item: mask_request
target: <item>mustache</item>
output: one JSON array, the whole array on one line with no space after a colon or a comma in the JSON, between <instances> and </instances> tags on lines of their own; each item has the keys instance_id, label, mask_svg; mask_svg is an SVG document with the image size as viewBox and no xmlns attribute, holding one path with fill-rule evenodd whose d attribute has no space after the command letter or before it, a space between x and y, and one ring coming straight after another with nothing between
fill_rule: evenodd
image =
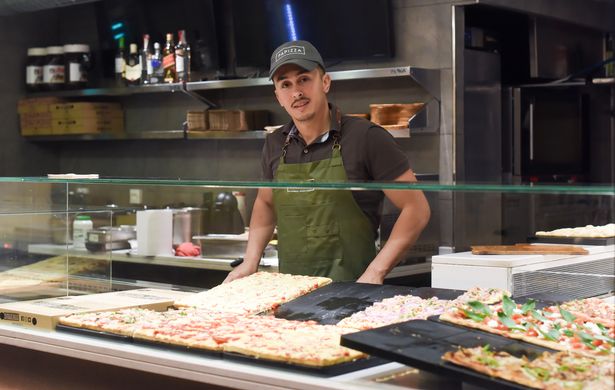
<instances>
[{"instance_id":1,"label":"mustache","mask_svg":"<svg viewBox=\"0 0 615 390\"><path fill-rule=\"evenodd\" d=\"M309 102L309 99L305 98L303 98L303 97L293 101L291 105L293 107L295 107L296 104L305 102Z\"/></svg>"}]
</instances>

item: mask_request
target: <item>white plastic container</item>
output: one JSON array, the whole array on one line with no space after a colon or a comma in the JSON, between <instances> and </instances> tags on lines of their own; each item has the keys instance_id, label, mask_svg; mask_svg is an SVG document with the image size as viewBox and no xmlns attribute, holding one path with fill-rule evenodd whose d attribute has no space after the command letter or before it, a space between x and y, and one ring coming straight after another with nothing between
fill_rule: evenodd
<instances>
[{"instance_id":1,"label":"white plastic container","mask_svg":"<svg viewBox=\"0 0 615 390\"><path fill-rule=\"evenodd\" d=\"M90 216L84 215L77 215L73 223L73 247L76 249L86 249L86 242L87 232L93 229L93 223Z\"/></svg>"}]
</instances>

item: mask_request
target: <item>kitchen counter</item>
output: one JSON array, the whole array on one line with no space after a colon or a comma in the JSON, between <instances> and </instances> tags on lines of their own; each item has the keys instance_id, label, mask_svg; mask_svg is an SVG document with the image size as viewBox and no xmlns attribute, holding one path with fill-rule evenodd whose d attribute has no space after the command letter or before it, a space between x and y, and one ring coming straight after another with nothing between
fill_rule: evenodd
<instances>
[{"instance_id":1,"label":"kitchen counter","mask_svg":"<svg viewBox=\"0 0 615 390\"><path fill-rule=\"evenodd\" d=\"M255 363L250 364L163 348L145 346L102 339L55 331L46 332L18 326L0 325L0 343L17 347L106 364L220 386L244 389L294 389L299 388L322 389L398 389L407 387L377 383L371 379L389 376L394 377L396 373L408 371L408 367L397 363L389 363L333 377L321 377L290 370L266 367Z\"/></svg>"}]
</instances>

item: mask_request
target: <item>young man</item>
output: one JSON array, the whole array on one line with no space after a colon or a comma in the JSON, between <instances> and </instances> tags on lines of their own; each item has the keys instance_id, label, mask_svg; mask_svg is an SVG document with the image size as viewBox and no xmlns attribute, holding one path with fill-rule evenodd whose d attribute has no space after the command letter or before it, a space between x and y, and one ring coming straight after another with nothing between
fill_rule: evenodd
<instances>
[{"instance_id":1,"label":"young man","mask_svg":"<svg viewBox=\"0 0 615 390\"><path fill-rule=\"evenodd\" d=\"M386 275L399 261L402 254L414 243L429 220L430 212L429 206L422 192L397 190L369 191L290 189L260 188L255 202L251 218L249 239L244 261L227 276L226 282L252 274L256 271L263 251L271 237L277 222L279 267L281 273L328 276L335 280L342 280L381 284ZM323 61L315 47L306 41L291 41L283 44L275 50L271 58L270 77L274 84L276 99L293 120L268 136L263 151L262 165L265 179L284 182L327 181L392 181L413 182L417 179L410 169L407 159L390 134L382 128L366 120L342 115L338 108L328 103L327 95L331 85L331 78L325 71ZM376 255L375 243L384 195L401 211L386 244Z\"/></svg>"}]
</instances>

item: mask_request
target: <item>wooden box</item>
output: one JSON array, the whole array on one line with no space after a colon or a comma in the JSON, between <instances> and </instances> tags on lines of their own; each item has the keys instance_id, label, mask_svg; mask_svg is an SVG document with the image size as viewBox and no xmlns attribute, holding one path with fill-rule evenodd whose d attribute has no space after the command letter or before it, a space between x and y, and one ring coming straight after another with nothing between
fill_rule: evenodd
<instances>
[{"instance_id":1,"label":"wooden box","mask_svg":"<svg viewBox=\"0 0 615 390\"><path fill-rule=\"evenodd\" d=\"M10 323L30 327L50 330L54 329L60 317L72 314L100 311L107 311L138 307L161 311L165 310L173 305L174 301L186 296L190 293L169 290L147 289L130 290L97 294L59 297L7 303L0 304L0 323Z\"/></svg>"},{"instance_id":2,"label":"wooden box","mask_svg":"<svg viewBox=\"0 0 615 390\"><path fill-rule=\"evenodd\" d=\"M384 127L397 128L408 128L408 122L417 112L421 110L424 104L422 103L413 103L409 104L370 104L370 115L371 121Z\"/></svg>"},{"instance_id":3,"label":"wooden box","mask_svg":"<svg viewBox=\"0 0 615 390\"><path fill-rule=\"evenodd\" d=\"M77 134L119 133L124 131L124 120L122 112L116 112L111 115L101 115L85 117L74 117L63 119L53 119L52 124L52 134L56 135Z\"/></svg>"},{"instance_id":4,"label":"wooden box","mask_svg":"<svg viewBox=\"0 0 615 390\"><path fill-rule=\"evenodd\" d=\"M269 119L269 115L268 111L260 110L253 110L249 111L243 110L208 110L209 126L210 130L244 131L249 130L262 130L268 123Z\"/></svg>"}]
</instances>

